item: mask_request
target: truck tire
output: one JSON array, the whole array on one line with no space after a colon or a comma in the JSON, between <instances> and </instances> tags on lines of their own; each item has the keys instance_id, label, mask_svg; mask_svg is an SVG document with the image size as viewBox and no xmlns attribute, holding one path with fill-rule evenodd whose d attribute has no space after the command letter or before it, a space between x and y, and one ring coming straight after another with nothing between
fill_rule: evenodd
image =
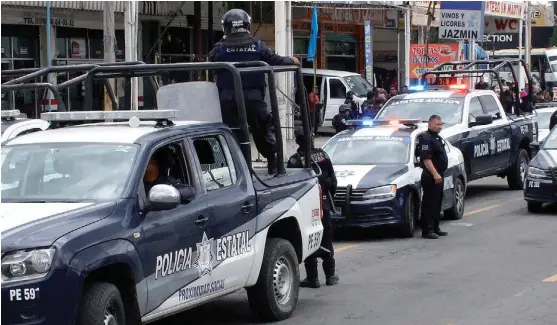
<instances>
[{"instance_id":1,"label":"truck tire","mask_svg":"<svg viewBox=\"0 0 557 325\"><path fill-rule=\"evenodd\" d=\"M413 192L409 192L406 201L405 199L404 212L404 220L401 229L401 235L406 238L410 238L414 236L417 211L419 211L418 205L416 196Z\"/></svg>"},{"instance_id":2,"label":"truck tire","mask_svg":"<svg viewBox=\"0 0 557 325\"><path fill-rule=\"evenodd\" d=\"M523 149L520 149L515 162L511 166L507 174L507 181L509 186L511 190L523 190L524 179L527 169L529 161L529 157L527 151Z\"/></svg>"},{"instance_id":3,"label":"truck tire","mask_svg":"<svg viewBox=\"0 0 557 325\"><path fill-rule=\"evenodd\" d=\"M89 286L84 295L81 302L78 314L78 325L126 325L124 305L119 291L116 286L110 283L98 282Z\"/></svg>"},{"instance_id":4,"label":"truck tire","mask_svg":"<svg viewBox=\"0 0 557 325\"><path fill-rule=\"evenodd\" d=\"M247 289L249 303L252 310L255 313L264 321L280 321L289 318L295 309L297 304L299 294L300 282L300 274L299 265L296 253L293 246L289 241L278 238L268 238L266 244L260 273L256 285Z\"/></svg>"},{"instance_id":5,"label":"truck tire","mask_svg":"<svg viewBox=\"0 0 557 325\"><path fill-rule=\"evenodd\" d=\"M543 207L543 203L534 201L527 201L527 208L528 212L533 213L541 213L543 210L542 205Z\"/></svg>"},{"instance_id":6,"label":"truck tire","mask_svg":"<svg viewBox=\"0 0 557 325\"><path fill-rule=\"evenodd\" d=\"M462 218L464 214L465 190L463 182L458 177L455 182L454 192L455 192L453 200L453 205L451 208L444 211L444 218L448 220L458 220Z\"/></svg>"}]
</instances>

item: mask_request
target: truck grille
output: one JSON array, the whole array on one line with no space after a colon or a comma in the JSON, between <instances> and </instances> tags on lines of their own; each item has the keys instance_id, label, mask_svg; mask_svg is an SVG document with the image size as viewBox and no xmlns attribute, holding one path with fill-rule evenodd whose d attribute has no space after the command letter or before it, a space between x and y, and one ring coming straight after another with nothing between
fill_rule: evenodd
<instances>
[{"instance_id":1,"label":"truck grille","mask_svg":"<svg viewBox=\"0 0 557 325\"><path fill-rule=\"evenodd\" d=\"M352 201L360 201L365 200L362 198L365 193L368 189L352 189L350 194L350 198L348 198ZM346 187L338 187L334 198L336 202L337 201L345 201L346 199L346 191L347 191Z\"/></svg>"}]
</instances>

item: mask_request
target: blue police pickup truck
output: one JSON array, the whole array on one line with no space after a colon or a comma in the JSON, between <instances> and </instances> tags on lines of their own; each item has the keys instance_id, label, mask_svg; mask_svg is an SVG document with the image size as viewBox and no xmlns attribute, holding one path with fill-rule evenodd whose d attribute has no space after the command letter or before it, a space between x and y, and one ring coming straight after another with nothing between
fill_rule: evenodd
<instances>
[{"instance_id":1,"label":"blue police pickup truck","mask_svg":"<svg viewBox=\"0 0 557 325\"><path fill-rule=\"evenodd\" d=\"M230 129L222 123L187 121L172 121L173 110L103 111L44 113L52 122L58 118L84 120L129 119L129 122L94 123L51 129L19 136L6 142L2 149L2 221L1 226L2 324L41 324L64 325L137 324L151 322L246 288L251 308L265 320L280 320L289 317L297 304L299 289L299 264L319 248L323 230L321 223L320 188L312 169L290 170L281 176L254 175Z\"/></svg>"},{"instance_id":2,"label":"blue police pickup truck","mask_svg":"<svg viewBox=\"0 0 557 325\"><path fill-rule=\"evenodd\" d=\"M523 181L531 155L529 144L537 139L537 124L532 116L511 116L506 113L494 91L488 90L468 90L458 85L454 86L442 87L414 93L395 96L388 101L378 113L376 119L380 120L421 118L425 124L431 115L439 115L442 119L444 125L440 135L461 151L464 157L467 179L471 181L490 176L506 177L510 188L514 190L523 190Z\"/></svg>"}]
</instances>

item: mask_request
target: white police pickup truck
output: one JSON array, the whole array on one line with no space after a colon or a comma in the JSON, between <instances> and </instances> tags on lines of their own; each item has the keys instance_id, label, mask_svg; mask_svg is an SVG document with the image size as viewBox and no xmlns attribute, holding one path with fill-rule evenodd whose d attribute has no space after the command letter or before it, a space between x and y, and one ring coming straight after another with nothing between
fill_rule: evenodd
<instances>
[{"instance_id":1,"label":"white police pickup truck","mask_svg":"<svg viewBox=\"0 0 557 325\"><path fill-rule=\"evenodd\" d=\"M455 85L447 87L437 86L425 91L395 96L388 101L378 113L376 119L380 120L421 118L425 124L433 114L440 116L444 125L440 135L461 151L464 157L469 182L481 178L496 175L500 177L506 177L510 188L514 190L521 190L523 186L523 181L531 154L529 144L537 139L537 124L531 116L511 116L506 113L495 93L490 90L468 90L462 85Z\"/></svg>"},{"instance_id":2,"label":"white police pickup truck","mask_svg":"<svg viewBox=\"0 0 557 325\"><path fill-rule=\"evenodd\" d=\"M230 129L222 123L188 121L172 123L175 110L142 111L96 111L43 113L43 117L53 121L129 119L129 123L99 123L59 128L23 135L7 141L3 146L1 181L3 185L1 225L2 324L68 325L135 324L151 322L246 288L251 308L266 321L288 319L297 304L299 289L299 264L319 247L323 232L320 188L315 174L309 169L290 170L276 177L256 176L250 170Z\"/></svg>"}]
</instances>

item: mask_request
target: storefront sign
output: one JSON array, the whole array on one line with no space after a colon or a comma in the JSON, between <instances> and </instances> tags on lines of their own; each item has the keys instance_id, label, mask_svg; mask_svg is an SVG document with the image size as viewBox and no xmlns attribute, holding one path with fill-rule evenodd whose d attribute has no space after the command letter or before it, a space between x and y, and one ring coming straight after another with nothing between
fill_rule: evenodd
<instances>
[{"instance_id":1,"label":"storefront sign","mask_svg":"<svg viewBox=\"0 0 557 325\"><path fill-rule=\"evenodd\" d=\"M375 8L368 6L365 8L354 8L354 6L348 7L318 7L318 19L320 22L327 22L339 24L350 24L363 25L364 20L369 20L375 26L383 26L385 22L385 10L374 10ZM310 21L311 20L312 10L311 8L307 8L303 19ZM298 8L293 8L293 18L299 15L295 12ZM386 8L383 6L375 6L378 8Z\"/></svg>"},{"instance_id":2,"label":"storefront sign","mask_svg":"<svg viewBox=\"0 0 557 325\"><path fill-rule=\"evenodd\" d=\"M450 43L446 44L428 44L428 54L429 58L427 64L424 68L428 71L443 63L457 60L459 53L459 45L456 43ZM410 78L415 79L420 78L423 73L424 65L425 44L412 44L410 48Z\"/></svg>"},{"instance_id":3,"label":"storefront sign","mask_svg":"<svg viewBox=\"0 0 557 325\"><path fill-rule=\"evenodd\" d=\"M84 39L77 39L73 38L75 39L70 39L71 53L71 58L76 59L82 59L86 58L86 40Z\"/></svg>"},{"instance_id":4,"label":"storefront sign","mask_svg":"<svg viewBox=\"0 0 557 325\"><path fill-rule=\"evenodd\" d=\"M462 1L442 1L440 10L441 20L439 31L439 37L443 39L461 40L472 39L481 39L484 27L484 15L483 4L482 2Z\"/></svg>"},{"instance_id":5,"label":"storefront sign","mask_svg":"<svg viewBox=\"0 0 557 325\"><path fill-rule=\"evenodd\" d=\"M47 25L47 18L41 17L23 17L22 20L23 20L23 24L28 25ZM74 20L63 19L57 18L51 18L51 23L53 26L72 27L75 25Z\"/></svg>"},{"instance_id":6,"label":"storefront sign","mask_svg":"<svg viewBox=\"0 0 557 325\"><path fill-rule=\"evenodd\" d=\"M373 69L373 61L372 38L372 26L370 21L366 20L364 23L364 32L365 54L365 63L366 79L374 86Z\"/></svg>"},{"instance_id":7,"label":"storefront sign","mask_svg":"<svg viewBox=\"0 0 557 325\"><path fill-rule=\"evenodd\" d=\"M502 1L485 1L485 15L519 19L523 17L524 13L524 7L523 3L512 2Z\"/></svg>"}]
</instances>

